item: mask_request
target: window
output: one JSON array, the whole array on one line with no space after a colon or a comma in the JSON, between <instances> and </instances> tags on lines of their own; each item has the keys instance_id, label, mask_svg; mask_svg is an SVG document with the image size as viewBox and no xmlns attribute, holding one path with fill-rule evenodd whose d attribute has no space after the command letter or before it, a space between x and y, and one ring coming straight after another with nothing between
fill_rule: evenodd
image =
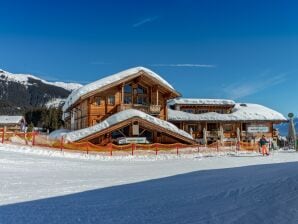
<instances>
[{"instance_id":1,"label":"window","mask_svg":"<svg viewBox=\"0 0 298 224\"><path fill-rule=\"evenodd\" d=\"M183 109L182 111L189 113L194 113L194 110L192 109Z\"/></svg>"},{"instance_id":2,"label":"window","mask_svg":"<svg viewBox=\"0 0 298 224\"><path fill-rule=\"evenodd\" d=\"M124 100L124 104L132 104L132 97L128 95L125 95Z\"/></svg>"},{"instance_id":3,"label":"window","mask_svg":"<svg viewBox=\"0 0 298 224\"><path fill-rule=\"evenodd\" d=\"M209 111L205 109L206 110L198 110L197 112L198 114L207 113Z\"/></svg>"},{"instance_id":4,"label":"window","mask_svg":"<svg viewBox=\"0 0 298 224\"><path fill-rule=\"evenodd\" d=\"M223 124L223 130L227 132L231 132L233 128L232 124Z\"/></svg>"},{"instance_id":5,"label":"window","mask_svg":"<svg viewBox=\"0 0 298 224\"><path fill-rule=\"evenodd\" d=\"M218 130L218 126L217 123L207 123L207 131L217 131Z\"/></svg>"},{"instance_id":6,"label":"window","mask_svg":"<svg viewBox=\"0 0 298 224\"><path fill-rule=\"evenodd\" d=\"M137 104L139 104L146 105L147 103L147 96L142 96L138 95L137 98Z\"/></svg>"},{"instance_id":7,"label":"window","mask_svg":"<svg viewBox=\"0 0 298 224\"><path fill-rule=\"evenodd\" d=\"M115 96L113 95L109 96L108 97L108 104L110 105L114 105L115 103Z\"/></svg>"},{"instance_id":8,"label":"window","mask_svg":"<svg viewBox=\"0 0 298 224\"><path fill-rule=\"evenodd\" d=\"M132 85L130 84L126 84L124 87L124 104L132 104Z\"/></svg>"},{"instance_id":9,"label":"window","mask_svg":"<svg viewBox=\"0 0 298 224\"><path fill-rule=\"evenodd\" d=\"M124 93L132 93L132 88L131 84L126 84L124 87Z\"/></svg>"},{"instance_id":10,"label":"window","mask_svg":"<svg viewBox=\"0 0 298 224\"><path fill-rule=\"evenodd\" d=\"M148 101L147 88L140 85L138 85L137 88L134 89L134 95L136 95L136 102L137 104L146 105L148 104Z\"/></svg>"},{"instance_id":11,"label":"window","mask_svg":"<svg viewBox=\"0 0 298 224\"><path fill-rule=\"evenodd\" d=\"M97 106L100 106L101 104L101 97L94 97L94 99L93 104Z\"/></svg>"},{"instance_id":12,"label":"window","mask_svg":"<svg viewBox=\"0 0 298 224\"><path fill-rule=\"evenodd\" d=\"M138 85L137 89L137 93L140 94L147 94L147 89L140 85Z\"/></svg>"},{"instance_id":13,"label":"window","mask_svg":"<svg viewBox=\"0 0 298 224\"><path fill-rule=\"evenodd\" d=\"M199 129L197 129L197 125L193 124L189 124L188 127L188 132L192 132L191 131L195 132Z\"/></svg>"}]
</instances>

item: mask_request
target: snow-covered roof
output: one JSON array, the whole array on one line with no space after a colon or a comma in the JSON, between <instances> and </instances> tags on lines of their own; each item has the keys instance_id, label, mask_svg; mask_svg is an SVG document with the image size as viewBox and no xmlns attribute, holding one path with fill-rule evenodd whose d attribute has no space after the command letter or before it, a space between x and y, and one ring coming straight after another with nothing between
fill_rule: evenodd
<instances>
[{"instance_id":1,"label":"snow-covered roof","mask_svg":"<svg viewBox=\"0 0 298 224\"><path fill-rule=\"evenodd\" d=\"M127 120L134 117L137 117L159 126L168 130L176 133L190 139L193 139L191 135L190 135L186 132L178 128L173 124L164 120L157 118L138 110L133 109L129 109L117 113L113 115L112 115L105 120L91 127L70 132L66 134L65 135L65 140L72 141L76 141L101 131L120 122Z\"/></svg>"},{"instance_id":2,"label":"snow-covered roof","mask_svg":"<svg viewBox=\"0 0 298 224\"><path fill-rule=\"evenodd\" d=\"M206 99L188 98L175 98L177 99L173 99L168 102L169 105L181 104L184 105L235 105L235 103L233 100L223 99Z\"/></svg>"},{"instance_id":3,"label":"snow-covered roof","mask_svg":"<svg viewBox=\"0 0 298 224\"><path fill-rule=\"evenodd\" d=\"M286 121L287 119L280 113L264 106L256 104L247 104L237 103L230 114L220 114L215 112L211 112L199 114L194 114L176 110L168 109L168 116L169 120L174 121Z\"/></svg>"},{"instance_id":4,"label":"snow-covered roof","mask_svg":"<svg viewBox=\"0 0 298 224\"><path fill-rule=\"evenodd\" d=\"M25 118L22 116L13 116L1 115L0 118L0 124L18 124Z\"/></svg>"},{"instance_id":5,"label":"snow-covered roof","mask_svg":"<svg viewBox=\"0 0 298 224\"><path fill-rule=\"evenodd\" d=\"M103 78L94 82L88 84L72 92L68 97L62 109L65 111L72 105L82 96L89 93L121 80L133 76L142 71L146 74L162 83L163 85L172 90L175 91L175 89L165 80L160 76L154 72L149 69L142 67L134 67L109 76Z\"/></svg>"},{"instance_id":6,"label":"snow-covered roof","mask_svg":"<svg viewBox=\"0 0 298 224\"><path fill-rule=\"evenodd\" d=\"M59 129L57 130L56 130L50 133L48 136L50 139L59 139L67 133L68 133L71 131L67 129Z\"/></svg>"}]
</instances>

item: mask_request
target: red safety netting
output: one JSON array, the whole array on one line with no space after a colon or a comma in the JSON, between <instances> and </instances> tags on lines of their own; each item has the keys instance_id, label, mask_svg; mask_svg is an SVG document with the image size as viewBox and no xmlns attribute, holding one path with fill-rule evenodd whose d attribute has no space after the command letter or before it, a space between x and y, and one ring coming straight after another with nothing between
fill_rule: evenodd
<instances>
[{"instance_id":1,"label":"red safety netting","mask_svg":"<svg viewBox=\"0 0 298 224\"><path fill-rule=\"evenodd\" d=\"M151 144L138 144L116 145L111 143L105 146L97 145L87 142L78 143L78 142L65 142L62 136L61 139L51 139L46 135L40 134L33 132L29 133L11 132L7 132L2 128L0 131L0 138L2 143L12 143L16 144L38 146L51 148L61 150L81 152L90 153L95 153L105 155L148 155L153 154L157 155L160 154L189 154L198 152L202 153L207 152L217 152L240 151L258 151L259 147L257 143L235 142L215 142L211 144L205 145L196 144L192 145L180 144L182 143L166 144L157 143Z\"/></svg>"}]
</instances>

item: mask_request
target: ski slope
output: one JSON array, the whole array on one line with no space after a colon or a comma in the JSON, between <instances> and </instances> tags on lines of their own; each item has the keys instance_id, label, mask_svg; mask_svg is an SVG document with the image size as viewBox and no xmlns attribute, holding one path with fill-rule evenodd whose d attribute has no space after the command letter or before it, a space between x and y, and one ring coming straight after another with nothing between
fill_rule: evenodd
<instances>
[{"instance_id":1,"label":"ski slope","mask_svg":"<svg viewBox=\"0 0 298 224\"><path fill-rule=\"evenodd\" d=\"M55 151L48 151L41 148L36 148L0 145L0 223L109 223L128 223L132 224L149 223L285 223L298 223L298 152L279 152L273 153L268 157L263 157L256 154L238 154L215 156L204 156L200 154L183 156L170 156L104 157Z\"/></svg>"}]
</instances>

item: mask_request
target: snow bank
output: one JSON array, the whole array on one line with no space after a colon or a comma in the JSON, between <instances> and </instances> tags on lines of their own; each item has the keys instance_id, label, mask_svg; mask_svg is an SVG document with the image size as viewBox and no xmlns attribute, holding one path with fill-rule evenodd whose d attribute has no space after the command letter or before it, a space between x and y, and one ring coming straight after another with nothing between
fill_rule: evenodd
<instances>
[{"instance_id":1,"label":"snow bank","mask_svg":"<svg viewBox=\"0 0 298 224\"><path fill-rule=\"evenodd\" d=\"M211 112L200 114L194 114L176 110L168 109L168 117L170 121L286 121L287 119L280 113L264 106L256 104L243 104L237 103L230 114L220 114L215 112Z\"/></svg>"},{"instance_id":2,"label":"snow bank","mask_svg":"<svg viewBox=\"0 0 298 224\"><path fill-rule=\"evenodd\" d=\"M103 130L118 123L129 119L135 117L137 117L145 120L168 130L176 133L190 139L193 139L191 135L184 131L178 128L174 125L171 123L152 116L141 111L133 109L129 109L117 113L112 115L105 120L100 123L88 128L78 130L70 132L65 135L65 140L72 141L76 141Z\"/></svg>"},{"instance_id":3,"label":"snow bank","mask_svg":"<svg viewBox=\"0 0 298 224\"><path fill-rule=\"evenodd\" d=\"M110 84L135 75L139 72L143 71L144 72L151 77L157 80L169 88L173 90L175 89L165 80L160 76L152 71L146 68L142 67L134 67L109 76L103 78L94 82L88 84L72 92L67 99L63 107L64 112L82 96L86 94L101 88Z\"/></svg>"}]
</instances>

